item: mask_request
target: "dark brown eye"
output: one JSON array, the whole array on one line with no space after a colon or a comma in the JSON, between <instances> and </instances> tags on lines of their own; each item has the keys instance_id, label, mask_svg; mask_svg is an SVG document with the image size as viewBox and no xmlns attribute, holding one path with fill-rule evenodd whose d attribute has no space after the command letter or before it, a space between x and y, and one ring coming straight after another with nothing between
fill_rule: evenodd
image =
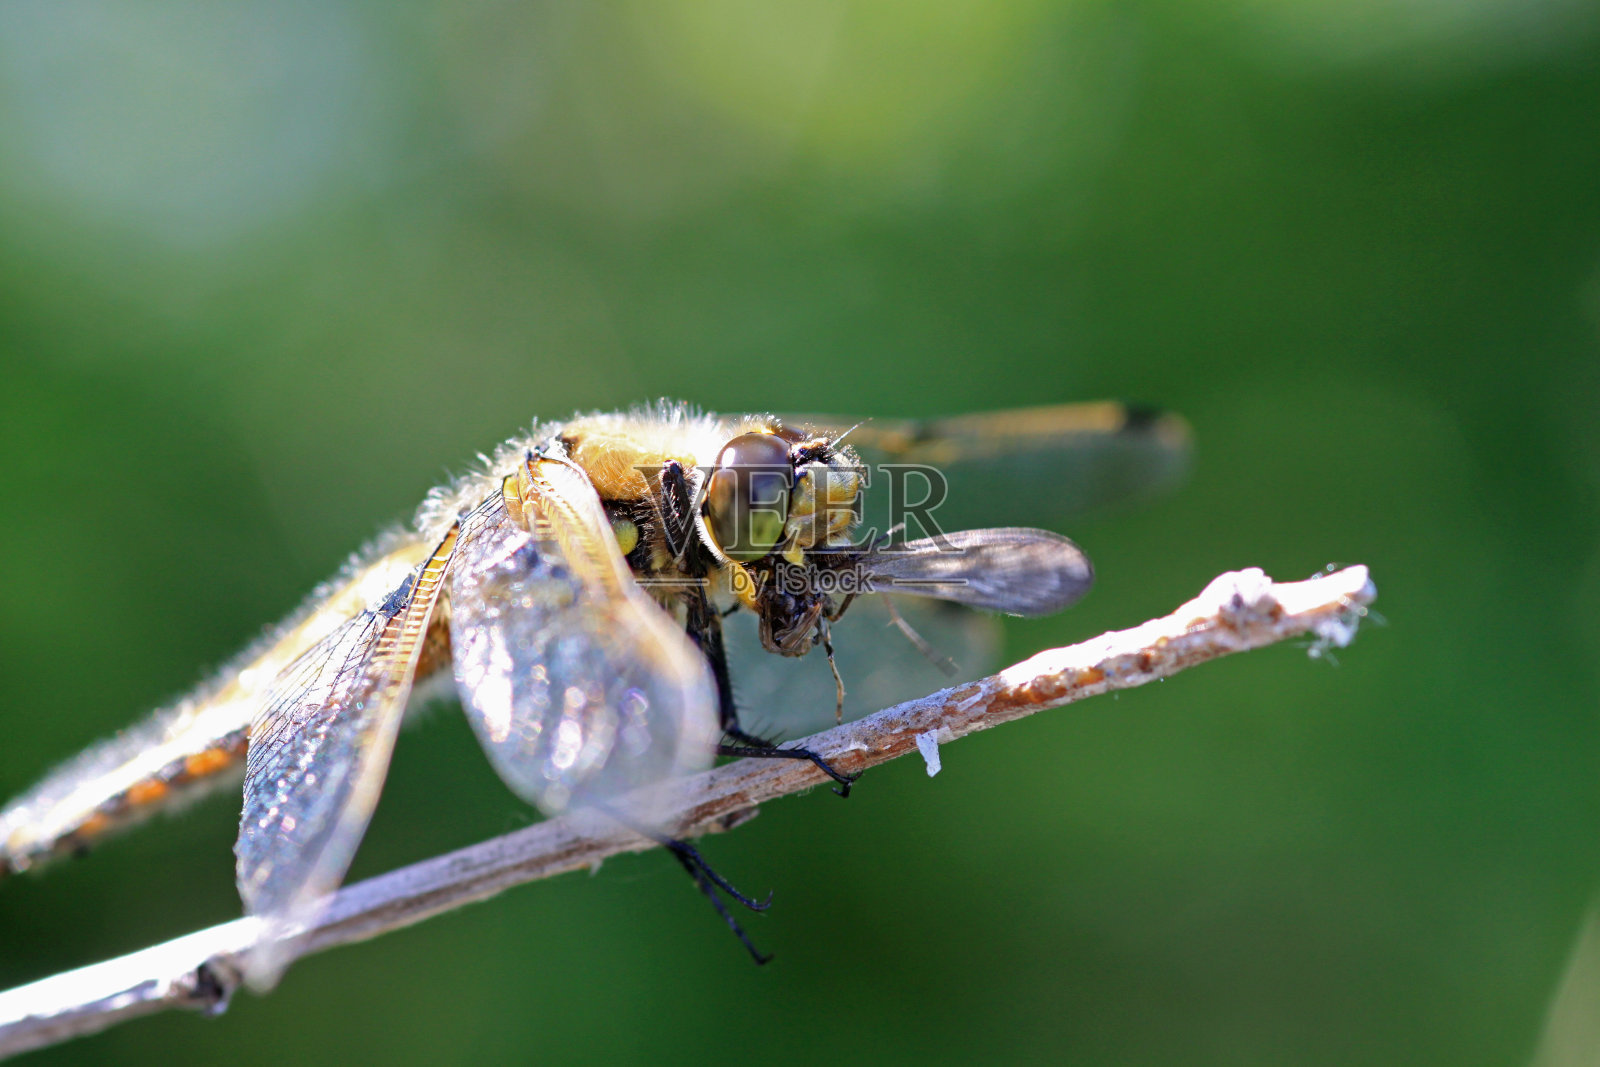
<instances>
[{"instance_id":1,"label":"dark brown eye","mask_svg":"<svg viewBox=\"0 0 1600 1067\"><path fill-rule=\"evenodd\" d=\"M788 443L774 434L749 433L730 440L719 453L707 485L704 509L708 530L725 556L738 562L752 562L768 555L784 534L793 476Z\"/></svg>"}]
</instances>

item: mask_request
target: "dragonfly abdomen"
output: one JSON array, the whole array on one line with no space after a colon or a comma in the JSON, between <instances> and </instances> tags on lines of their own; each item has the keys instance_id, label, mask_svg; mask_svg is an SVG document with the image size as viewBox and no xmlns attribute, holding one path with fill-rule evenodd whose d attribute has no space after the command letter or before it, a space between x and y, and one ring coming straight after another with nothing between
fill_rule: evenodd
<instances>
[{"instance_id":1,"label":"dragonfly abdomen","mask_svg":"<svg viewBox=\"0 0 1600 1067\"><path fill-rule=\"evenodd\" d=\"M154 812L173 809L236 780L244 765L249 728L275 678L300 655L364 608L383 603L427 552L426 544L395 534L350 563L341 574L321 588L302 609L199 692L69 760L28 791L0 809L0 875L27 870L57 857L81 852L110 833L143 820ZM435 635L429 633L430 671L443 661Z\"/></svg>"},{"instance_id":2,"label":"dragonfly abdomen","mask_svg":"<svg viewBox=\"0 0 1600 1067\"><path fill-rule=\"evenodd\" d=\"M191 709L164 710L142 725L97 745L56 770L30 790L0 810L0 875L25 871L62 856L80 854L112 832L139 823L155 812L172 809L236 780L246 751L246 723L242 720L230 730L218 730L216 720L221 709L214 706L198 717Z\"/></svg>"}]
</instances>

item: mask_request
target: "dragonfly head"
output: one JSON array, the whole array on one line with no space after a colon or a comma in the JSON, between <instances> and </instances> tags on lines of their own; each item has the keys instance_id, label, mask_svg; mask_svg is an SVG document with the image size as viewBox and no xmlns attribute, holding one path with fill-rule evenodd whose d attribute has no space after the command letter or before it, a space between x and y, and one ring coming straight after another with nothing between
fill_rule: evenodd
<instances>
[{"instance_id":1,"label":"dragonfly head","mask_svg":"<svg viewBox=\"0 0 1600 1067\"><path fill-rule=\"evenodd\" d=\"M720 557L741 564L754 564L776 553L798 566L806 551L846 539L859 517L860 492L865 479L853 453L821 437L808 437L780 425L769 430L739 434L723 445L707 477L699 524L708 543Z\"/></svg>"}]
</instances>

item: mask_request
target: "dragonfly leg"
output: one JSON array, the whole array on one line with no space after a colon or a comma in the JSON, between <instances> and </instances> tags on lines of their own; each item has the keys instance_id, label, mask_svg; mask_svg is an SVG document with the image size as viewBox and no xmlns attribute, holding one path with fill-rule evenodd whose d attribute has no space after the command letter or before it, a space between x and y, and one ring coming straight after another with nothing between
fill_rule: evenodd
<instances>
[{"instance_id":1,"label":"dragonfly leg","mask_svg":"<svg viewBox=\"0 0 1600 1067\"><path fill-rule=\"evenodd\" d=\"M716 686L720 721L726 740L716 748L718 756L799 759L810 761L837 783L834 793L848 798L851 786L859 777L839 771L816 753L804 748L782 748L772 741L749 733L740 728L722 630L722 614L712 604L704 585L696 585L683 594L686 611L686 632L710 665ZM682 487L681 472L669 464L663 473L663 482ZM839 682L840 701L838 710L842 708L842 682Z\"/></svg>"},{"instance_id":2,"label":"dragonfly leg","mask_svg":"<svg viewBox=\"0 0 1600 1067\"><path fill-rule=\"evenodd\" d=\"M736 722L724 727L726 741L718 746L718 755L757 758L778 758L807 760L839 784L833 791L841 797L849 797L853 783L859 779L860 774L849 774L838 770L820 755L808 749L800 747L785 748L759 737L747 733L738 727Z\"/></svg>"},{"instance_id":3,"label":"dragonfly leg","mask_svg":"<svg viewBox=\"0 0 1600 1067\"><path fill-rule=\"evenodd\" d=\"M670 459L663 466L660 473L661 493L659 503L660 515L668 549L672 553L681 569L688 563L694 540L694 500L687 473L680 462Z\"/></svg>"},{"instance_id":4,"label":"dragonfly leg","mask_svg":"<svg viewBox=\"0 0 1600 1067\"><path fill-rule=\"evenodd\" d=\"M848 797L851 786L860 776L840 772L819 755L806 748L784 748L769 740L746 732L739 725L722 637L720 618L700 588L689 603L689 635L710 663L717 688L720 718L726 741L717 747L717 754L723 756L798 759L810 761L839 785L833 791L842 797Z\"/></svg>"},{"instance_id":5,"label":"dragonfly leg","mask_svg":"<svg viewBox=\"0 0 1600 1067\"><path fill-rule=\"evenodd\" d=\"M608 807L602 805L599 810L636 833L655 841L671 854L695 882L697 886L758 965L768 963L772 957L760 952L725 904L719 890L740 905L754 912L764 912L771 906L772 896L770 892L764 900L757 900L741 892L715 870L697 849L684 840L666 835L640 825Z\"/></svg>"},{"instance_id":6,"label":"dragonfly leg","mask_svg":"<svg viewBox=\"0 0 1600 1067\"><path fill-rule=\"evenodd\" d=\"M765 910L770 905L771 895L765 901L757 902L739 893L711 868L695 849L680 840L670 839L663 843L691 877L746 950L757 965L763 965L772 959L771 955L761 953L723 902L717 891L719 887L741 904L755 911Z\"/></svg>"}]
</instances>

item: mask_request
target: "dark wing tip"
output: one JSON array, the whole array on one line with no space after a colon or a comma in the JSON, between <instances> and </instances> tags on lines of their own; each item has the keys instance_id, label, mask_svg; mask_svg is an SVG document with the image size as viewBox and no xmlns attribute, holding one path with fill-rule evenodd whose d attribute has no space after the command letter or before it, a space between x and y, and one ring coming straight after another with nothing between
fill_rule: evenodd
<instances>
[{"instance_id":1,"label":"dark wing tip","mask_svg":"<svg viewBox=\"0 0 1600 1067\"><path fill-rule=\"evenodd\" d=\"M1187 420L1176 412L1153 405L1133 402L1123 404L1124 416L1122 432L1151 437L1176 450L1187 451L1192 443L1192 430Z\"/></svg>"}]
</instances>

